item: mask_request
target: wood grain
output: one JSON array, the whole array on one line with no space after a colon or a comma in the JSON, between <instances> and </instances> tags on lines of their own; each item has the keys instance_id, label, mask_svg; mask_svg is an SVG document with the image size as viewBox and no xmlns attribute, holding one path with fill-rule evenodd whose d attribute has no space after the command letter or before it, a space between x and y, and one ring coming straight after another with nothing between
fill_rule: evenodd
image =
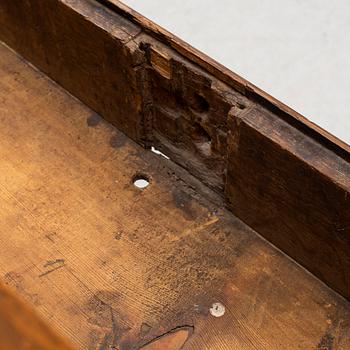
<instances>
[{"instance_id":1,"label":"wood grain","mask_svg":"<svg viewBox=\"0 0 350 350\"><path fill-rule=\"evenodd\" d=\"M199 181L171 162L138 146L95 113L21 59L5 46L0 44L0 202L0 276L34 307L38 313L79 349L104 349L135 350L182 327L194 329L183 348L187 350L210 349L278 349L295 350L348 349L350 345L350 304L272 246L220 205L220 198L206 189ZM151 182L145 190L136 189L132 181L135 174L144 174ZM217 319L208 312L214 302L221 302L226 308L225 314Z\"/></svg>"},{"instance_id":2,"label":"wood grain","mask_svg":"<svg viewBox=\"0 0 350 350\"><path fill-rule=\"evenodd\" d=\"M133 23L138 25L149 35L164 43L171 48L215 77L254 101L277 114L278 116L297 128L304 131L320 142L326 147L343 157L349 160L350 146L289 107L269 94L205 54L174 35L118 0L96 0L100 3L110 8L115 12L128 19Z\"/></svg>"},{"instance_id":3,"label":"wood grain","mask_svg":"<svg viewBox=\"0 0 350 350\"><path fill-rule=\"evenodd\" d=\"M12 350L72 350L72 348L52 331L47 326L35 313L7 288L0 284L0 329L1 349Z\"/></svg>"},{"instance_id":4,"label":"wood grain","mask_svg":"<svg viewBox=\"0 0 350 350\"><path fill-rule=\"evenodd\" d=\"M350 309L346 301L260 237L258 232L344 296L350 299L350 242L348 236L350 224L350 157L349 148L269 96L115 0L3 0L0 5L0 38L62 86L64 90L28 64L4 45L0 45L0 269L2 278L32 304L43 318L81 349L145 349L169 347L175 350L183 345L183 349L349 349ZM226 311L222 317L213 317L209 311L214 302L222 302ZM146 147L155 146L172 158L167 160L142 148L131 140ZM132 184L136 176L149 180L149 186L142 191ZM227 204L234 215L224 209Z\"/></svg>"},{"instance_id":5,"label":"wood grain","mask_svg":"<svg viewBox=\"0 0 350 350\"><path fill-rule=\"evenodd\" d=\"M40 69L62 85L70 92L114 124L131 138L139 140L143 137L140 133L140 112L142 108L140 79L137 67L142 64L143 57L137 46L132 39L139 34L140 28L109 10L90 0L33 0L27 1L17 0L1 1L0 10L0 38Z\"/></svg>"},{"instance_id":6,"label":"wood grain","mask_svg":"<svg viewBox=\"0 0 350 350\"><path fill-rule=\"evenodd\" d=\"M228 141L229 147L228 155L229 159L226 191L231 208L235 214L269 240L347 298L350 298L350 220L350 164L323 147L310 138L262 108L252 108L238 115L231 115L231 133Z\"/></svg>"},{"instance_id":7,"label":"wood grain","mask_svg":"<svg viewBox=\"0 0 350 350\"><path fill-rule=\"evenodd\" d=\"M218 66L176 38L116 1L74 0L23 1L3 0L0 5L0 37L65 88L124 132L129 137L146 147L155 146L170 158L224 198L226 192L229 208L239 217L336 290L348 298L350 294L347 272L350 256L348 249L348 201L343 199L349 192L350 172L344 168L337 175L337 167L350 163L349 149L305 120L245 82L239 83ZM305 151L299 161L294 163L294 151L281 137L275 141L277 152L260 142L259 133L238 149L243 155L235 154L235 140L228 139L228 135L236 133L229 113L236 109L240 115L252 109L268 115L289 130L294 139L289 144L300 139ZM244 158L251 144L258 155L260 147L267 147L265 151L274 153L268 169L260 169L258 156L247 172ZM256 194L258 186L264 183L254 177L260 171L272 180L274 172L278 174L273 194L267 196ZM282 224L271 220L279 215L277 205L282 199L289 202L285 207ZM314 179L313 190L302 196L305 179ZM294 180L290 190L279 192L280 182L287 183L290 177ZM313 176L316 161L326 162L325 167L320 167ZM310 206L305 211L305 198L313 194ZM344 186L340 188L337 179L338 175L343 177ZM255 117L253 128L263 127ZM282 155L289 160L284 164L278 160ZM325 259L331 252L336 262ZM265 224L265 216L270 217L270 223ZM239 163L230 158L240 158ZM335 171L325 171L333 166ZM306 175L299 175L302 170Z\"/></svg>"}]
</instances>

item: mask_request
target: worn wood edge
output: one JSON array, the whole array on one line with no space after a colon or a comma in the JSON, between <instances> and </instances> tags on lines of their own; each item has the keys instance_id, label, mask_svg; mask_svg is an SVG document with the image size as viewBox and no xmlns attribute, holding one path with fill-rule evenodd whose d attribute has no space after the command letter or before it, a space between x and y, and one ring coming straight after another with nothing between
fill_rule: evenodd
<instances>
[{"instance_id":1,"label":"worn wood edge","mask_svg":"<svg viewBox=\"0 0 350 350\"><path fill-rule=\"evenodd\" d=\"M350 300L350 281L348 272L350 268L350 240L348 234L350 230L350 164L342 159L337 159L331 151L326 151L316 142L271 113L258 107L254 107L237 116L233 110L230 120L232 132L229 137L228 163L226 191L228 205L235 214L256 231L346 298Z\"/></svg>"},{"instance_id":2,"label":"worn wood edge","mask_svg":"<svg viewBox=\"0 0 350 350\"><path fill-rule=\"evenodd\" d=\"M30 307L8 288L4 285L0 285L0 339L1 349L12 350L72 350L73 348L50 328L47 323L39 318Z\"/></svg>"},{"instance_id":3,"label":"worn wood edge","mask_svg":"<svg viewBox=\"0 0 350 350\"><path fill-rule=\"evenodd\" d=\"M243 94L285 121L292 127L305 134L305 139L310 138L336 154L348 162L350 160L349 153L350 149L348 145L284 104L233 72L164 29L117 0L99 0L99 2L105 4L119 13L141 26L146 33L169 46L177 52L207 71L230 86ZM325 272L325 262L322 258L322 252L317 252L320 256L320 265L309 260L308 251L299 246L300 254L289 247L279 243L278 239L273 238L269 232L264 232L264 228L260 229L254 220L245 220L244 211L249 211L250 205L236 204L241 210L236 210L230 202L232 198L228 190L229 178L225 189L231 210L270 241L289 255L346 298L350 298L349 282L340 280L336 273L332 275L331 271ZM319 167L315 164L308 163L308 158L300 159L300 164L304 163L309 165L311 173L315 171L324 179L325 183L329 180L334 187L344 191L344 196L338 200L347 199L350 193L349 186L350 172L346 172L348 176L344 182L329 169ZM344 270L346 275L349 256L344 249L344 254L338 261L335 271ZM339 238L335 239L339 232L329 232L329 240L336 245ZM344 213L344 219L337 223L337 229L347 227L346 217ZM228 152L228 167L230 167L230 152ZM293 155L292 150L287 147L286 151ZM274 200L284 200L277 195ZM289 235L290 232L283 231L279 233ZM281 141L276 143L277 147L282 145ZM346 202L344 202L344 210L346 210ZM314 203L316 211L318 204ZM328 155L330 160L333 155ZM338 247L342 248L343 243Z\"/></svg>"},{"instance_id":4,"label":"worn wood edge","mask_svg":"<svg viewBox=\"0 0 350 350\"><path fill-rule=\"evenodd\" d=\"M350 146L346 143L313 122L288 106L226 67L176 36L123 3L118 0L96 0L105 5L139 25L146 33L160 41L171 47L180 54L207 71L233 88L262 105L266 108L269 109L294 126L325 145L329 149L346 159L350 160Z\"/></svg>"}]
</instances>

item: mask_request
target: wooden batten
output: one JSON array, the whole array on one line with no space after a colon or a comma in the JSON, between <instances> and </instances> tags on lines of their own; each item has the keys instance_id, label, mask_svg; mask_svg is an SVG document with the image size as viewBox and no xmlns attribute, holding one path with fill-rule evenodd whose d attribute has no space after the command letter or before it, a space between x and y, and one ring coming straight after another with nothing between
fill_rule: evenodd
<instances>
[{"instance_id":1,"label":"wooden batten","mask_svg":"<svg viewBox=\"0 0 350 350\"><path fill-rule=\"evenodd\" d=\"M178 53L184 56L189 60L237 91L267 108L299 129L304 131L321 142L337 154L348 157L350 150L350 146L312 122L283 103L232 71L227 68L210 57L194 48L190 45L166 30L138 13L118 0L97 0L97 1L138 25L149 35L170 47Z\"/></svg>"}]
</instances>

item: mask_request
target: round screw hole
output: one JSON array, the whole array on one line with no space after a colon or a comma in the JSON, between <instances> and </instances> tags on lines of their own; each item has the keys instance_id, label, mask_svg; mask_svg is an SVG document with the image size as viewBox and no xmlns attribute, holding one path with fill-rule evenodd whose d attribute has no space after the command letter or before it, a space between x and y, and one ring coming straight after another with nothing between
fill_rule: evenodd
<instances>
[{"instance_id":1,"label":"round screw hole","mask_svg":"<svg viewBox=\"0 0 350 350\"><path fill-rule=\"evenodd\" d=\"M215 317L222 317L225 313L226 310L224 305L222 303L218 302L214 303L213 303L211 308L210 309L210 314Z\"/></svg>"},{"instance_id":2,"label":"round screw hole","mask_svg":"<svg viewBox=\"0 0 350 350\"><path fill-rule=\"evenodd\" d=\"M139 189L143 189L149 186L150 182L148 177L144 175L140 174L134 176L133 181L134 186Z\"/></svg>"}]
</instances>

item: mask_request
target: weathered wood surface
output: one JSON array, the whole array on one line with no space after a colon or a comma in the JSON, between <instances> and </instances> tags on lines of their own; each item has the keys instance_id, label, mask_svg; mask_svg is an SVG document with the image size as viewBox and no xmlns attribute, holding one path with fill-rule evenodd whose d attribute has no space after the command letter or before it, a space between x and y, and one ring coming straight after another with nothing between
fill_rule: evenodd
<instances>
[{"instance_id":1,"label":"weathered wood surface","mask_svg":"<svg viewBox=\"0 0 350 350\"><path fill-rule=\"evenodd\" d=\"M247 97L272 110L283 119L285 119L295 127L305 131L324 144L333 151L340 154L345 155L350 152L350 146L303 116L250 82L240 76L205 54L190 45L166 30L129 7L119 0L96 0L100 3L112 9L117 13L138 25L149 35L157 39L202 68L206 71L235 89Z\"/></svg>"},{"instance_id":2,"label":"weathered wood surface","mask_svg":"<svg viewBox=\"0 0 350 350\"><path fill-rule=\"evenodd\" d=\"M138 349L145 344L147 349L167 349L156 342L172 343L170 350L177 350L188 337L183 349L189 350L206 349L279 349L293 350L350 349L350 304L269 244L230 213L218 207L219 197L207 193L204 198L200 193L205 190L199 182L169 161L141 148L4 46L0 44L0 274L3 280L35 307L36 311L79 349ZM131 182L135 174L145 174L150 180L150 186L143 190L137 189ZM221 302L226 308L225 315L216 319L209 311L213 302Z\"/></svg>"},{"instance_id":3,"label":"weathered wood surface","mask_svg":"<svg viewBox=\"0 0 350 350\"><path fill-rule=\"evenodd\" d=\"M349 257L350 247L350 163L326 149L319 144L268 111L258 107L254 107L236 115L232 110L231 121L231 132L228 142L228 164L226 193L230 206L235 214L270 241L303 265L318 277L327 282L346 297L350 299L350 261Z\"/></svg>"},{"instance_id":4,"label":"weathered wood surface","mask_svg":"<svg viewBox=\"0 0 350 350\"><path fill-rule=\"evenodd\" d=\"M6 0L0 2L0 36L8 45L17 50L28 60L57 81L77 97L114 124L132 138L138 139L142 136L138 134L140 112L142 108L140 90L137 79L138 72L137 67L141 64L143 59L137 46L131 38L140 33L140 28L119 16L104 8L94 1L86 0L50 0L46 1L38 0L23 1L19 0Z\"/></svg>"},{"instance_id":5,"label":"weathered wood surface","mask_svg":"<svg viewBox=\"0 0 350 350\"><path fill-rule=\"evenodd\" d=\"M93 0L32 0L24 2L20 0L5 0L0 3L0 37L10 46L90 107L116 126L134 140L147 146L156 145L166 151L172 158L209 186L223 193L226 149L226 120L228 112L233 105L243 105L247 102L245 98L212 76L208 75L172 50L159 43L143 32L141 27L131 22Z\"/></svg>"},{"instance_id":6,"label":"weathered wood surface","mask_svg":"<svg viewBox=\"0 0 350 350\"><path fill-rule=\"evenodd\" d=\"M0 4L0 37L16 50L89 106L115 125L132 139L147 147L154 145L197 178L227 200L233 213L275 244L345 297L350 298L349 267L350 262L349 209L350 155L348 147L286 108L240 78L232 74L160 28L115 0L27 0L3 0ZM255 110L250 129L256 129L256 133L240 134L239 121L249 112ZM276 130L258 122L269 115L275 122ZM267 182L269 186L266 196L259 189ZM286 142L278 133L291 135L292 139ZM269 164L261 164L261 156L268 160ZM281 207L281 221L277 220L280 211L279 203L284 203ZM251 148L255 155L246 153ZM268 139L275 145L271 148ZM299 147L297 156L294 147ZM310 188L305 191L305 182Z\"/></svg>"},{"instance_id":7,"label":"weathered wood surface","mask_svg":"<svg viewBox=\"0 0 350 350\"><path fill-rule=\"evenodd\" d=\"M7 288L5 288L1 283L0 288L0 348L6 350L73 350L69 345L60 338L41 320L38 317L34 312Z\"/></svg>"}]
</instances>

